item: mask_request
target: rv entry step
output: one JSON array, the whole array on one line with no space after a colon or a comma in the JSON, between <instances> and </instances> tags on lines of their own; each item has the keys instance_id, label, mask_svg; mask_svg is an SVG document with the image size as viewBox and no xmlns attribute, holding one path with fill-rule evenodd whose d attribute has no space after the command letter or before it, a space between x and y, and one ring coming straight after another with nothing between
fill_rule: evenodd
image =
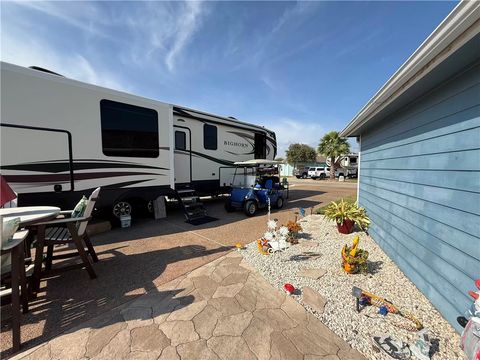
<instances>
[{"instance_id":1,"label":"rv entry step","mask_svg":"<svg viewBox=\"0 0 480 360\"><path fill-rule=\"evenodd\" d=\"M176 191L176 195L178 200L182 206L186 220L187 221L195 220L200 218L207 217L207 211L204 206L199 197L193 189L183 189Z\"/></svg>"}]
</instances>

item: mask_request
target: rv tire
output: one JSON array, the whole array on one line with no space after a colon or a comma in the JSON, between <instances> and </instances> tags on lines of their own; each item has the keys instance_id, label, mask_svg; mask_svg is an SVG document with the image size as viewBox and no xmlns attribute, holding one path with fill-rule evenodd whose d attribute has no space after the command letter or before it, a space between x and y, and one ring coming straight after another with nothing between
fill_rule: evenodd
<instances>
[{"instance_id":1,"label":"rv tire","mask_svg":"<svg viewBox=\"0 0 480 360\"><path fill-rule=\"evenodd\" d=\"M154 212L154 207L153 200L151 200L146 203L147 212L150 214L153 214Z\"/></svg>"},{"instance_id":2,"label":"rv tire","mask_svg":"<svg viewBox=\"0 0 480 360\"><path fill-rule=\"evenodd\" d=\"M129 202L125 201L119 201L115 202L112 208L112 212L115 217L119 219L121 215L131 215L132 211L132 206Z\"/></svg>"}]
</instances>

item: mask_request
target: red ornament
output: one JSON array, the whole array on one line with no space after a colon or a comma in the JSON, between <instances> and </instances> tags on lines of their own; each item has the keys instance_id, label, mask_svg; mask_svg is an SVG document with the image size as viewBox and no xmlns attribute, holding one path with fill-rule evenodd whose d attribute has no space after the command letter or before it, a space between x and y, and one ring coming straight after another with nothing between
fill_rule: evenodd
<instances>
[{"instance_id":1,"label":"red ornament","mask_svg":"<svg viewBox=\"0 0 480 360\"><path fill-rule=\"evenodd\" d=\"M295 291L295 289L293 285L288 283L287 282L284 286L285 291L290 295Z\"/></svg>"}]
</instances>

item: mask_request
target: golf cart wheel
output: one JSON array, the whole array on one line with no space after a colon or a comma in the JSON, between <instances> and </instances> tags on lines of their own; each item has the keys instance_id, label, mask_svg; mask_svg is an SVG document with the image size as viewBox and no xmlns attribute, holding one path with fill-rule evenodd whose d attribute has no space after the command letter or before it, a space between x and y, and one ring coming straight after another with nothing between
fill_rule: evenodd
<instances>
[{"instance_id":1,"label":"golf cart wheel","mask_svg":"<svg viewBox=\"0 0 480 360\"><path fill-rule=\"evenodd\" d=\"M112 212L115 217L118 218L123 215L131 215L132 211L132 205L129 203L125 201L118 201L120 202L116 202L113 206Z\"/></svg>"},{"instance_id":2,"label":"golf cart wheel","mask_svg":"<svg viewBox=\"0 0 480 360\"><path fill-rule=\"evenodd\" d=\"M283 207L284 203L284 199L281 197L279 197L276 202L275 206L279 209Z\"/></svg>"},{"instance_id":3,"label":"golf cart wheel","mask_svg":"<svg viewBox=\"0 0 480 360\"><path fill-rule=\"evenodd\" d=\"M225 210L228 212L233 212L235 210L233 206L231 205L231 201L229 198L225 203Z\"/></svg>"},{"instance_id":4,"label":"golf cart wheel","mask_svg":"<svg viewBox=\"0 0 480 360\"><path fill-rule=\"evenodd\" d=\"M250 217L255 215L255 214L257 210L257 205L255 201L251 200L247 201L246 200L244 207L245 214Z\"/></svg>"}]
</instances>

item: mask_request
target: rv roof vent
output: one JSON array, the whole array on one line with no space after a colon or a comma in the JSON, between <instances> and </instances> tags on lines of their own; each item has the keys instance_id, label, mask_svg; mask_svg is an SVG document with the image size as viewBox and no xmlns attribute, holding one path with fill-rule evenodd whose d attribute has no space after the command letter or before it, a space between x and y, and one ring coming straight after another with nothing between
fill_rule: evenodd
<instances>
[{"instance_id":1,"label":"rv roof vent","mask_svg":"<svg viewBox=\"0 0 480 360\"><path fill-rule=\"evenodd\" d=\"M227 117L231 119L237 120L235 117L231 116Z\"/></svg>"},{"instance_id":2,"label":"rv roof vent","mask_svg":"<svg viewBox=\"0 0 480 360\"><path fill-rule=\"evenodd\" d=\"M47 69L36 66L31 66L28 68L35 70L44 72L55 75L63 77L65 76L62 75Z\"/></svg>"}]
</instances>

